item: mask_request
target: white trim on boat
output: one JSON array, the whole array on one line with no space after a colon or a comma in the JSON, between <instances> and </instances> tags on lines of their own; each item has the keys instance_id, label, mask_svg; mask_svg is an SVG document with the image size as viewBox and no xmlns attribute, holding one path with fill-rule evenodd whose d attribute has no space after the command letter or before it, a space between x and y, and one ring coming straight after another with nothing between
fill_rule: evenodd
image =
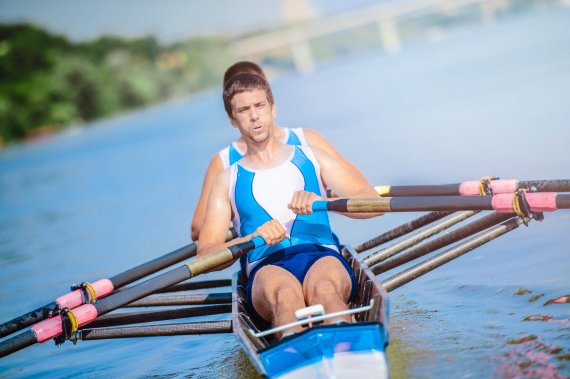
<instances>
[{"instance_id":1,"label":"white trim on boat","mask_svg":"<svg viewBox=\"0 0 570 379\"><path fill-rule=\"evenodd\" d=\"M328 319L357 313L364 312L371 310L374 304L374 299L371 299L370 304L362 307L350 309L346 310L309 318L297 321L274 328L263 331L256 333L250 329L251 334L258 338L262 337L282 331L293 327L305 325L306 324L319 322Z\"/></svg>"}]
</instances>

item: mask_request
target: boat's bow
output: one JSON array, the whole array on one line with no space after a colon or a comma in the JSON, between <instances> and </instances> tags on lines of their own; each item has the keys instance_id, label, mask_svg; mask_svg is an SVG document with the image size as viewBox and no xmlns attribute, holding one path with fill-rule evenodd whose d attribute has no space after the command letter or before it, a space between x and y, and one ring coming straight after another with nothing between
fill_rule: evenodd
<instances>
[{"instance_id":1,"label":"boat's bow","mask_svg":"<svg viewBox=\"0 0 570 379\"><path fill-rule=\"evenodd\" d=\"M245 281L239 272L234 278L233 327L252 362L260 373L269 377L288 378L344 378L348 377L369 378L385 378L389 376L385 349L388 343L387 320L387 293L376 280L370 270L357 259L352 249L344 248L343 254L353 268L359 287L358 294L349 305L349 310L344 312L352 314L354 322L331 325L317 325L279 341L274 338L274 334L283 328L265 329L263 323L250 313L245 301ZM338 314L325 314L310 318L312 323L332 318L338 318ZM301 320L284 327L290 327L301 324L309 324L308 320Z\"/></svg>"}]
</instances>

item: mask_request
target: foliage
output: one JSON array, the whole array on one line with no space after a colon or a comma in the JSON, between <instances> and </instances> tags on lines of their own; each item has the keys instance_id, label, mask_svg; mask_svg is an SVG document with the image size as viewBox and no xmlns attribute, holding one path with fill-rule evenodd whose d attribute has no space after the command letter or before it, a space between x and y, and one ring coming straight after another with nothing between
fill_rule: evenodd
<instances>
[{"instance_id":1,"label":"foliage","mask_svg":"<svg viewBox=\"0 0 570 379\"><path fill-rule=\"evenodd\" d=\"M23 139L39 130L54 130L74 124L92 120L119 112L187 95L219 83L223 70L230 62L224 39L213 37L197 37L169 46L161 46L153 37L148 37L128 40L112 36L106 36L87 43L73 43L61 36L54 35L36 26L27 24L6 25L0 23L0 143Z\"/></svg>"}]
</instances>

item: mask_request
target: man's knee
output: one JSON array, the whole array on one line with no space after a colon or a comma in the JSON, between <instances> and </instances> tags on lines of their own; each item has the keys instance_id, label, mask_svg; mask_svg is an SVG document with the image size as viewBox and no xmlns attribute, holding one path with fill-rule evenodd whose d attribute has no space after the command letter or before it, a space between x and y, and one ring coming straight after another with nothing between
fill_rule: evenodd
<instances>
[{"instance_id":1,"label":"man's knee","mask_svg":"<svg viewBox=\"0 0 570 379\"><path fill-rule=\"evenodd\" d=\"M312 298L324 299L332 297L336 297L341 298L340 290L336 284L332 280L328 279L324 279L316 281L312 289Z\"/></svg>"},{"instance_id":2,"label":"man's knee","mask_svg":"<svg viewBox=\"0 0 570 379\"><path fill-rule=\"evenodd\" d=\"M299 289L292 286L285 285L276 289L275 294L275 302L279 305L287 305L291 304L292 305L297 303L303 300L302 294Z\"/></svg>"}]
</instances>

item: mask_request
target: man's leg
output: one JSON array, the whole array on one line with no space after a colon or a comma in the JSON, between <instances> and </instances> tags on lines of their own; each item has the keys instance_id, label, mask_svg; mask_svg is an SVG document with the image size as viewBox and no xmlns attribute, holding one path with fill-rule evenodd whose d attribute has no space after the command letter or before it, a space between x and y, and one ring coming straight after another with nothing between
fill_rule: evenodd
<instances>
[{"instance_id":1,"label":"man's leg","mask_svg":"<svg viewBox=\"0 0 570 379\"><path fill-rule=\"evenodd\" d=\"M348 302L352 288L352 283L347 270L339 260L332 256L325 256L313 264L306 275L303 284L303 289L306 301L308 305L323 304L326 313L332 313L348 309ZM346 321L351 323L351 316L348 315L341 318ZM338 321L338 319L327 320L326 323Z\"/></svg>"},{"instance_id":2,"label":"man's leg","mask_svg":"<svg viewBox=\"0 0 570 379\"><path fill-rule=\"evenodd\" d=\"M257 313L267 321L270 321L273 326L280 326L291 322L296 321L294 314L297 309L306 307L304 300L303 289L298 279L286 270L280 267L272 265L267 265L258 270L253 280L252 291L252 303ZM302 330L302 326L290 330L297 332Z\"/></svg>"}]
</instances>

